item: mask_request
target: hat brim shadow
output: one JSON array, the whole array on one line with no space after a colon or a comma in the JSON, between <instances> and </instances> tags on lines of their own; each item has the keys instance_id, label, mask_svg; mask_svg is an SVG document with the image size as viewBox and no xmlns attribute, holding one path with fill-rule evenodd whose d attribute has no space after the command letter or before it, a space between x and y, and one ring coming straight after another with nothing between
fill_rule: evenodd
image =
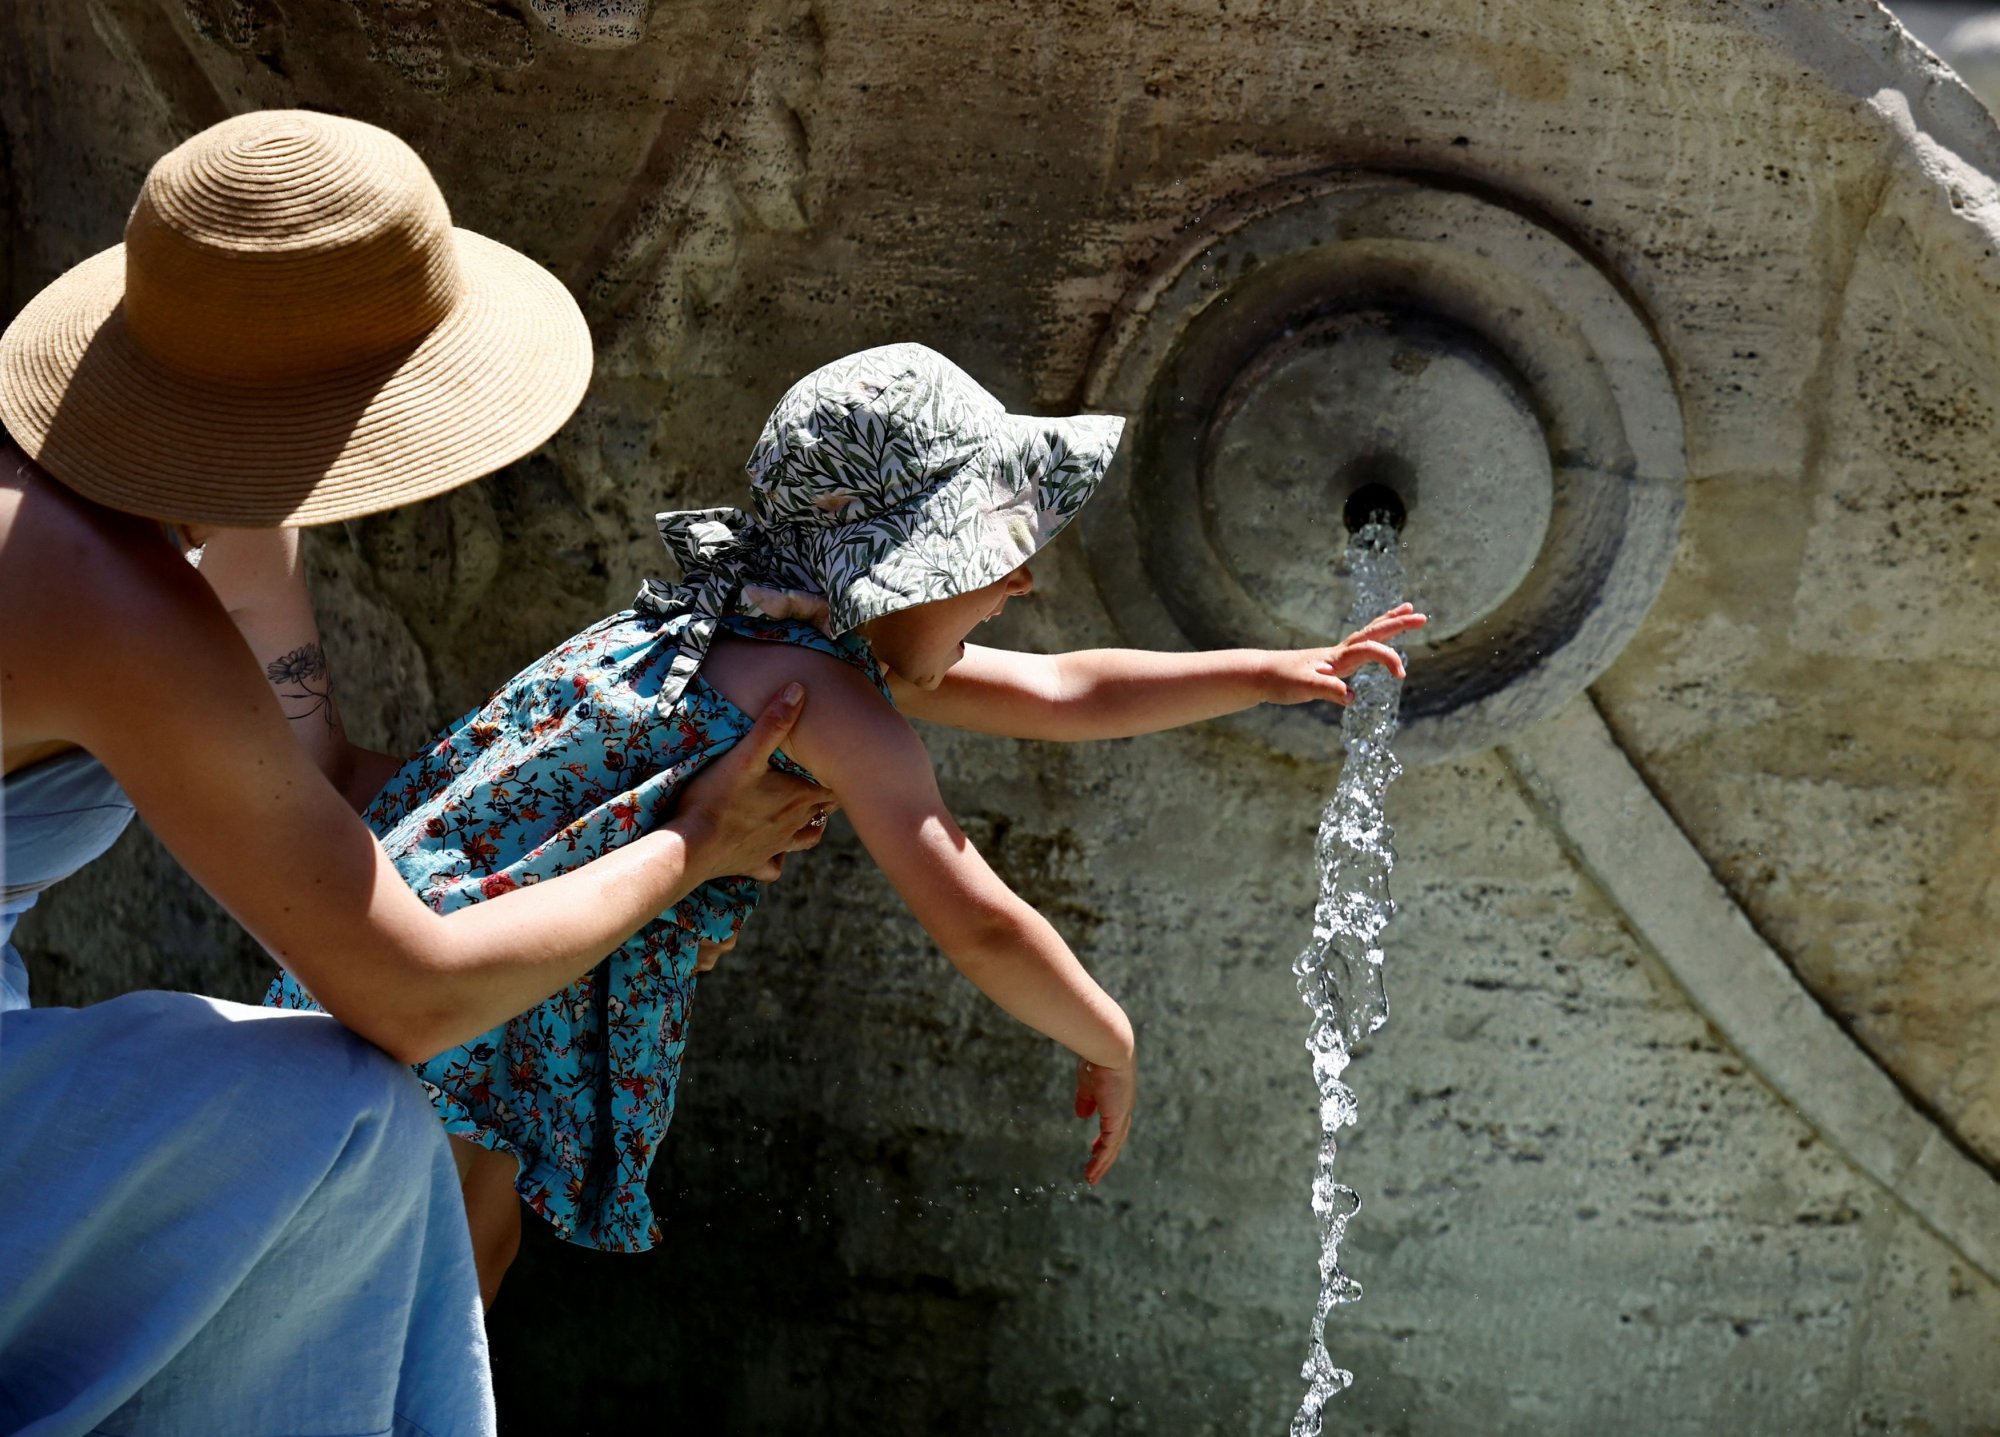
<instances>
[{"instance_id":1,"label":"hat brim shadow","mask_svg":"<svg viewBox=\"0 0 2000 1437\"><path fill-rule=\"evenodd\" d=\"M586 324L566 288L532 260L480 235L456 230L465 290L446 318L414 345L305 380L268 385L205 378L159 364L135 342L122 317L123 249L115 246L74 268L35 297L0 339L0 420L25 451L65 485L101 503L152 517L241 528L303 525L351 518L443 493L532 451L559 428L581 399L591 372L591 344Z\"/></svg>"}]
</instances>

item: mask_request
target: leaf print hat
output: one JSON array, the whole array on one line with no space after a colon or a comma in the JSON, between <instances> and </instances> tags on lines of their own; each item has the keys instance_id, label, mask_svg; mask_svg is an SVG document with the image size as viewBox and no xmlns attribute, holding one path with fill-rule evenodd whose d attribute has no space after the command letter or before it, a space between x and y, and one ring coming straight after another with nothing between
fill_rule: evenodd
<instances>
[{"instance_id":1,"label":"leaf print hat","mask_svg":"<svg viewBox=\"0 0 2000 1437\"><path fill-rule=\"evenodd\" d=\"M806 619L835 637L884 614L969 592L1005 577L1062 530L1101 481L1125 423L1116 416L1033 417L1014 415L956 365L926 346L904 343L864 350L828 364L792 385L768 418L749 462L753 515L728 508L660 514L660 531L704 610ZM656 609L690 600L686 591L649 583L638 606Z\"/></svg>"}]
</instances>

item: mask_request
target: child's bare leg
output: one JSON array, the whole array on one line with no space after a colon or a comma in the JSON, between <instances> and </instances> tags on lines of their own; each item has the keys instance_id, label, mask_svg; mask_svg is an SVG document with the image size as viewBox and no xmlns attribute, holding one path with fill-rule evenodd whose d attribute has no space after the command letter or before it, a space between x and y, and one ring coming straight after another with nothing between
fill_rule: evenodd
<instances>
[{"instance_id":1,"label":"child's bare leg","mask_svg":"<svg viewBox=\"0 0 2000 1437\"><path fill-rule=\"evenodd\" d=\"M454 1137L450 1145L460 1176L483 1306L490 1311L503 1276L518 1252L521 1236L520 1201L513 1182L519 1165L513 1155L489 1149L470 1141Z\"/></svg>"}]
</instances>

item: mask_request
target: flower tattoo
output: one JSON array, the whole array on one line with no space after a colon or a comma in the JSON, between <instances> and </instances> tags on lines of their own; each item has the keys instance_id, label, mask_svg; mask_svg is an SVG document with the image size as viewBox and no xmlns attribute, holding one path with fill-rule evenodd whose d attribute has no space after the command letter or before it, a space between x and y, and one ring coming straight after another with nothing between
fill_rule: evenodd
<instances>
[{"instance_id":1,"label":"flower tattoo","mask_svg":"<svg viewBox=\"0 0 2000 1437\"><path fill-rule=\"evenodd\" d=\"M287 715L295 721L321 715L329 730L335 726L337 712L330 685L330 676L322 645L312 643L299 647L265 666L265 673L281 699L308 704L302 711Z\"/></svg>"}]
</instances>

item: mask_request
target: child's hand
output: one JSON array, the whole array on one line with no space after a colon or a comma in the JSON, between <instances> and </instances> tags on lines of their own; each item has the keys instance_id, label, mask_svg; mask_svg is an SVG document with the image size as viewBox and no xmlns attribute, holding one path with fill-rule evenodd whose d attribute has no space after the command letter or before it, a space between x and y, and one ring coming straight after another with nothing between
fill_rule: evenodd
<instances>
[{"instance_id":1,"label":"child's hand","mask_svg":"<svg viewBox=\"0 0 2000 1437\"><path fill-rule=\"evenodd\" d=\"M1105 1067L1082 1059L1079 1064L1074 1112L1078 1118L1099 1117L1099 1131L1083 1176L1093 1186L1106 1175L1115 1162L1129 1133L1136 1096L1136 1061L1119 1068Z\"/></svg>"},{"instance_id":2,"label":"child's hand","mask_svg":"<svg viewBox=\"0 0 2000 1437\"><path fill-rule=\"evenodd\" d=\"M1399 680L1407 675L1402 657L1389 644L1389 640L1427 624L1427 616L1416 612L1411 604L1404 603L1386 612L1332 647L1272 652L1271 690L1267 701L1288 705L1322 699L1346 706L1352 695L1344 679L1369 662L1381 663Z\"/></svg>"}]
</instances>

